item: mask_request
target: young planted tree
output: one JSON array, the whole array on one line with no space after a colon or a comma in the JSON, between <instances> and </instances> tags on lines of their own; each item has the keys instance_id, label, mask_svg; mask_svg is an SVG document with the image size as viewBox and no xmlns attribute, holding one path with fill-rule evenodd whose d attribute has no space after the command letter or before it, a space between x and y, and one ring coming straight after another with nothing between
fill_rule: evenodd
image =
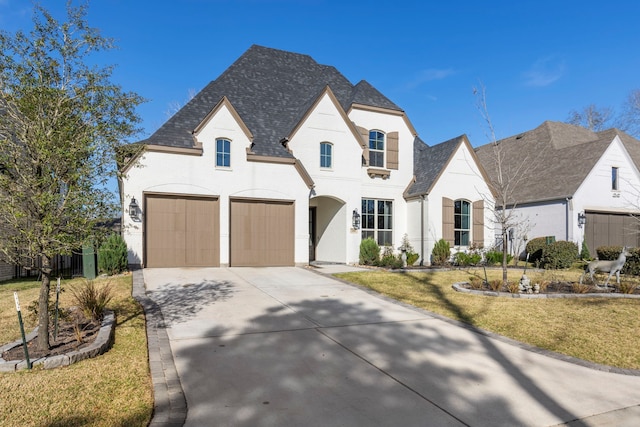
<instances>
[{"instance_id":1,"label":"young planted tree","mask_svg":"<svg viewBox=\"0 0 640 427\"><path fill-rule=\"evenodd\" d=\"M114 212L113 194L106 189L107 180L115 173L114 150L122 141L136 133L139 120L134 108L143 101L137 94L125 92L111 81L113 66L101 67L95 65L93 54L114 48L112 40L101 36L97 29L89 27L85 19L87 5L75 7L68 1L66 21L60 22L41 6L36 5L33 14L33 28L29 33L19 32L12 34L0 31L0 224L5 225L0 237L0 256L6 261L40 270L42 280L38 308L39 331L37 344L40 349L49 348L48 313L52 257L58 254L68 254L77 249L96 232L96 225Z\"/></svg>"},{"instance_id":2,"label":"young planted tree","mask_svg":"<svg viewBox=\"0 0 640 427\"><path fill-rule=\"evenodd\" d=\"M493 203L486 203L492 207L493 221L498 233L502 249L502 276L503 284L507 286L508 243L509 230L513 229L518 235L519 239L523 237L531 227L529 221L518 214L516 210L519 201L517 195L520 186L525 185L526 176L537 164L536 159L525 155L521 156L513 152L518 147L508 147L497 140L494 128L488 111L485 89L483 85L478 89L474 89L474 93L477 97L477 107L486 125L488 138L490 142L482 153L478 153L484 159L483 163L488 175L488 185L492 192L494 199Z\"/></svg>"}]
</instances>

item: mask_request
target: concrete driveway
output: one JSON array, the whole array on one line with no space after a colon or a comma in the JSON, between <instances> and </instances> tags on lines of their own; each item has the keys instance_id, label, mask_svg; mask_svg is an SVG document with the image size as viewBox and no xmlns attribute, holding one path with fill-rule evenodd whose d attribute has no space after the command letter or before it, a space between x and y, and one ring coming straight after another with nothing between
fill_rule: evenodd
<instances>
[{"instance_id":1,"label":"concrete driveway","mask_svg":"<svg viewBox=\"0 0 640 427\"><path fill-rule=\"evenodd\" d=\"M215 268L209 269L145 269L143 275L148 294L162 309L179 379L187 400L186 426L507 426L549 426L567 423L574 426L639 425L640 417L640 377L601 371L542 355L439 319L424 311L410 308L304 268Z\"/></svg>"}]
</instances>

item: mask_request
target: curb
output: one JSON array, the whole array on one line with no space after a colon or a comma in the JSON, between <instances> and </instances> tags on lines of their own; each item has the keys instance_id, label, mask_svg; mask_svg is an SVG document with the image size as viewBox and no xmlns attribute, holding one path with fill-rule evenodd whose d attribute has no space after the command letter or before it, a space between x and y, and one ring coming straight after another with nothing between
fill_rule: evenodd
<instances>
[{"instance_id":1,"label":"curb","mask_svg":"<svg viewBox=\"0 0 640 427\"><path fill-rule=\"evenodd\" d=\"M132 295L141 305L145 313L149 363L154 393L154 409L152 418L149 427L176 427L184 425L188 411L186 400L175 365L164 320L159 306L150 298L146 296L144 281L143 270L139 268L133 270L133 280Z\"/></svg>"}]
</instances>

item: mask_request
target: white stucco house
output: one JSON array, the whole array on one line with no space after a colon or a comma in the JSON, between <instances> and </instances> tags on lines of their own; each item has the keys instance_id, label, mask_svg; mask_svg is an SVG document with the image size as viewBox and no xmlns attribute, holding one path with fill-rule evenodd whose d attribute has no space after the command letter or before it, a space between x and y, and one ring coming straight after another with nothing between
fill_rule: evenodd
<instances>
[{"instance_id":1,"label":"white stucco house","mask_svg":"<svg viewBox=\"0 0 640 427\"><path fill-rule=\"evenodd\" d=\"M640 247L640 223L636 216L640 213L640 177L638 167L640 163L640 141L617 129L595 132L581 127L559 122L546 121L535 129L498 141L497 145L502 157L502 166L504 171L513 171L511 178L519 180L510 196L510 205L522 221L529 224L528 229L522 230L530 238L551 236L558 240L574 241L580 246L585 240L592 257L597 247L613 245ZM496 176L494 145L488 144L475 149L478 157L493 180Z\"/></svg>"},{"instance_id":2,"label":"white stucco house","mask_svg":"<svg viewBox=\"0 0 640 427\"><path fill-rule=\"evenodd\" d=\"M319 262L358 263L360 240L371 236L380 244L398 248L406 233L423 263L428 264L434 242L443 237L462 251L471 244L488 245L494 241L488 202L491 198L484 171L465 135L432 147L423 144L404 111L364 80L354 85L333 67L319 64L309 56L254 45L147 139L136 144L142 149L121 167L120 189L123 206L123 234L129 248L129 262L147 267L192 266L291 266Z\"/></svg>"}]
</instances>

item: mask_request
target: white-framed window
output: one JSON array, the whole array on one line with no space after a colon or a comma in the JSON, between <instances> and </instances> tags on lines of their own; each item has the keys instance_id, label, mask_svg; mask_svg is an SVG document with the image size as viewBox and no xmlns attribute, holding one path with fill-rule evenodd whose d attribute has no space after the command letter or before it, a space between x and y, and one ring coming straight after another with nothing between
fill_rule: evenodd
<instances>
[{"instance_id":1,"label":"white-framed window","mask_svg":"<svg viewBox=\"0 0 640 427\"><path fill-rule=\"evenodd\" d=\"M611 187L612 191L618 191L619 189L619 168L617 167L612 167L611 170L612 185Z\"/></svg>"},{"instance_id":2,"label":"white-framed window","mask_svg":"<svg viewBox=\"0 0 640 427\"><path fill-rule=\"evenodd\" d=\"M379 167L381 168L385 167L385 135L383 132L376 130L370 130L369 133L369 166L374 167Z\"/></svg>"},{"instance_id":3,"label":"white-framed window","mask_svg":"<svg viewBox=\"0 0 640 427\"><path fill-rule=\"evenodd\" d=\"M333 144L326 142L321 142L320 145L320 167L328 169L332 168L332 164Z\"/></svg>"},{"instance_id":4,"label":"white-framed window","mask_svg":"<svg viewBox=\"0 0 640 427\"><path fill-rule=\"evenodd\" d=\"M216 139L216 167L230 167L230 144L231 144L230 140L222 138L218 138L220 139Z\"/></svg>"},{"instance_id":5,"label":"white-framed window","mask_svg":"<svg viewBox=\"0 0 640 427\"><path fill-rule=\"evenodd\" d=\"M393 202L389 200L366 199L362 199L361 213L361 221L362 239L372 238L381 246L389 246L393 244Z\"/></svg>"},{"instance_id":6,"label":"white-framed window","mask_svg":"<svg viewBox=\"0 0 640 427\"><path fill-rule=\"evenodd\" d=\"M471 208L470 202L463 200L454 200L454 246L468 246L470 241Z\"/></svg>"}]
</instances>

